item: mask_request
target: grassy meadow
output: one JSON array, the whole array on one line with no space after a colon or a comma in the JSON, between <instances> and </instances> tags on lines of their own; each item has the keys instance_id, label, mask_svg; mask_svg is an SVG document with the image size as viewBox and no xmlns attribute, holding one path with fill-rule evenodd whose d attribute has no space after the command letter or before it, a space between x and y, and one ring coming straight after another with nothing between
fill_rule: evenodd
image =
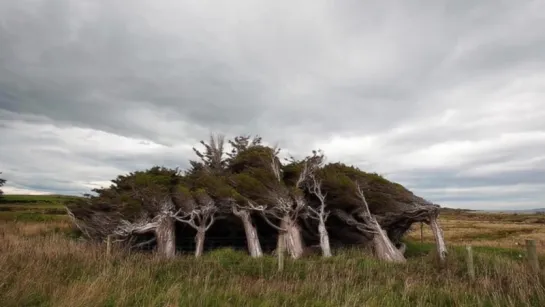
<instances>
[{"instance_id":1,"label":"grassy meadow","mask_svg":"<svg viewBox=\"0 0 545 307\"><path fill-rule=\"evenodd\" d=\"M360 250L338 251L334 257L326 260L316 256L295 261L287 259L284 270L278 273L275 258L268 256L261 259L252 259L243 253L225 249L208 253L201 259L183 255L167 262L151 254L123 252L114 248L110 257L105 254L105 244L86 243L74 237L71 226L62 210L62 205L68 198L61 196L6 196L0 205L0 306L336 306L545 306L545 281L543 277L532 273L527 264L523 240L530 238L537 240L542 267L545 263L545 226L540 215L517 216L464 213L458 214L449 213L442 215L441 220L449 250L447 267L439 268L434 261L432 237L429 227L424 226L422 239L419 225L415 225L407 238L407 264L390 264L377 261ZM476 278L473 282L468 278L464 249L465 244L474 245Z\"/></svg>"}]
</instances>

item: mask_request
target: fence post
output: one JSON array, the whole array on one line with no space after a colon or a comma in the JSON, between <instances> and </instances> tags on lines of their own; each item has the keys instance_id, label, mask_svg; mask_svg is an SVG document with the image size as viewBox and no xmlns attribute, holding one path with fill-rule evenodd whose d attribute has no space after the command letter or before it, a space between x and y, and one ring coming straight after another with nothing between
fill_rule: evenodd
<instances>
[{"instance_id":1,"label":"fence post","mask_svg":"<svg viewBox=\"0 0 545 307\"><path fill-rule=\"evenodd\" d=\"M538 255L537 257L536 241L534 240L526 240L527 255L530 267L537 273L538 273L540 269L539 266Z\"/></svg>"},{"instance_id":2,"label":"fence post","mask_svg":"<svg viewBox=\"0 0 545 307\"><path fill-rule=\"evenodd\" d=\"M109 235L107 236L106 249L106 255L109 256L111 255L111 236Z\"/></svg>"},{"instance_id":3,"label":"fence post","mask_svg":"<svg viewBox=\"0 0 545 307\"><path fill-rule=\"evenodd\" d=\"M467 253L466 255L466 259L467 265L468 275L471 281L474 281L475 279L475 272L473 256L473 251L471 246L467 244L466 249Z\"/></svg>"},{"instance_id":4,"label":"fence post","mask_svg":"<svg viewBox=\"0 0 545 307\"><path fill-rule=\"evenodd\" d=\"M284 267L284 258L285 242L285 238L284 234L281 233L278 241L277 248L278 266L278 270L279 272L283 271Z\"/></svg>"},{"instance_id":5,"label":"fence post","mask_svg":"<svg viewBox=\"0 0 545 307\"><path fill-rule=\"evenodd\" d=\"M423 243L423 222L420 222L420 242Z\"/></svg>"}]
</instances>

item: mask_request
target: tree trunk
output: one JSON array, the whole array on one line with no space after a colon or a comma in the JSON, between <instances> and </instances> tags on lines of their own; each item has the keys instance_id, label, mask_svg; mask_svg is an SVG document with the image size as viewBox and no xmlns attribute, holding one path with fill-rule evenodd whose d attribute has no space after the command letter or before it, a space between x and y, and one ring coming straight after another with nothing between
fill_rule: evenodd
<instances>
[{"instance_id":1,"label":"tree trunk","mask_svg":"<svg viewBox=\"0 0 545 307\"><path fill-rule=\"evenodd\" d=\"M433 214L431 214L429 222L430 222L430 226L434 235L435 240L437 249L438 257L441 264L445 264L446 260L447 251L444 239L443 232L439 224L438 225L437 216Z\"/></svg>"},{"instance_id":2,"label":"tree trunk","mask_svg":"<svg viewBox=\"0 0 545 307\"><path fill-rule=\"evenodd\" d=\"M400 250L396 248L387 235L386 231L382 229L374 217L373 216L371 222L374 227L376 232L373 237L373 241L375 253L379 259L388 261L393 262L407 262L404 256Z\"/></svg>"},{"instance_id":3,"label":"tree trunk","mask_svg":"<svg viewBox=\"0 0 545 307\"><path fill-rule=\"evenodd\" d=\"M250 213L246 210L242 210L238 211L234 210L234 214L240 218L243 224L245 231L247 241L247 245L249 253L250 253L251 257L257 258L258 257L262 257L263 254L258 235L257 231L255 227L252 223Z\"/></svg>"},{"instance_id":4,"label":"tree trunk","mask_svg":"<svg viewBox=\"0 0 545 307\"><path fill-rule=\"evenodd\" d=\"M319 221L319 224L318 229L320 236L320 246L322 250L323 257L330 257L332 256L329 239L328 233L325 224L325 222L322 217Z\"/></svg>"},{"instance_id":5,"label":"tree trunk","mask_svg":"<svg viewBox=\"0 0 545 307\"><path fill-rule=\"evenodd\" d=\"M403 255L405 254L406 250L406 244L404 243L400 243L398 249L401 253Z\"/></svg>"},{"instance_id":6,"label":"tree trunk","mask_svg":"<svg viewBox=\"0 0 545 307\"><path fill-rule=\"evenodd\" d=\"M297 259L301 257L303 253L304 248L299 226L298 226L296 221L291 220L290 216L285 216L282 220L280 227L285 230L280 232L278 239L280 240L284 240L284 245L288 253L293 259Z\"/></svg>"},{"instance_id":7,"label":"tree trunk","mask_svg":"<svg viewBox=\"0 0 545 307\"><path fill-rule=\"evenodd\" d=\"M197 233L195 237L196 244L195 257L199 257L202 256L204 249L205 232L205 228L201 226L201 227L198 228Z\"/></svg>"},{"instance_id":8,"label":"tree trunk","mask_svg":"<svg viewBox=\"0 0 545 307\"><path fill-rule=\"evenodd\" d=\"M171 258L175 257L175 251L176 253L175 244L175 222L173 218L169 217L163 217L159 222L158 226L155 231L156 238L157 244L157 253L163 257L167 258Z\"/></svg>"}]
</instances>

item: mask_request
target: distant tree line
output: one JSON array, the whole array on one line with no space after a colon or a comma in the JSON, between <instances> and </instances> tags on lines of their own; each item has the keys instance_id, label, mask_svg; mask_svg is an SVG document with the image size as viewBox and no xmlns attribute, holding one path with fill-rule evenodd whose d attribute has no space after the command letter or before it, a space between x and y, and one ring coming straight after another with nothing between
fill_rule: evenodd
<instances>
[{"instance_id":1,"label":"distant tree line","mask_svg":"<svg viewBox=\"0 0 545 307\"><path fill-rule=\"evenodd\" d=\"M441 255L446 254L441 230L437 222L439 207L415 195L401 185L390 181L375 173L367 173L355 167L338 162L326 163L324 153L314 149L306 157L298 159L291 157L282 161L279 157L280 149L263 144L261 137L239 136L226 142L224 137L212 135L208 141L201 141L202 149L193 148L198 159L189 161L190 168L183 170L158 166L117 176L110 186L92 190L95 194L86 194L84 198L74 201L67 206L67 212L83 235L91 240L103 240L110 236L130 248L139 248L145 245L153 244L157 253L169 258L175 256L177 239L189 235L194 238L194 252L197 257L204 253L207 234L225 235L239 230L243 231L247 250L252 257L263 256L265 242L276 241L275 252L286 252L293 258L301 258L309 244L319 247L324 258L332 255L332 246L339 247L356 244L370 248L380 259L399 262L405 261L402 237L414 222L427 222L436 235Z\"/></svg>"}]
</instances>

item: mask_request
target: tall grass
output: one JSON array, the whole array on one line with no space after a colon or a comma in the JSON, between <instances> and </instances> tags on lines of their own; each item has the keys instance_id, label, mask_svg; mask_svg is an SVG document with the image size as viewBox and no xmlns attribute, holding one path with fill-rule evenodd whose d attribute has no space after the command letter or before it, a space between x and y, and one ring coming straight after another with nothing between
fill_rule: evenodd
<instances>
[{"instance_id":1,"label":"tall grass","mask_svg":"<svg viewBox=\"0 0 545 307\"><path fill-rule=\"evenodd\" d=\"M128 254L117 251L106 258L104 246L85 243L68 237L68 226L65 222L23 223L4 222L0 227L0 306L256 306L545 306L545 291L543 281L530 274L524 262L483 252L476 254L475 263L477 279L471 283L466 275L463 254L453 248L446 268L439 270L434 264L426 246L409 245L411 257L407 264L391 264L379 262L357 251L346 251L326 260L317 257L295 261L287 260L283 272L278 272L274 258L252 259L243 253L227 250L218 250L207 254L200 260L186 255L167 261L148 254L136 253Z\"/></svg>"}]
</instances>

